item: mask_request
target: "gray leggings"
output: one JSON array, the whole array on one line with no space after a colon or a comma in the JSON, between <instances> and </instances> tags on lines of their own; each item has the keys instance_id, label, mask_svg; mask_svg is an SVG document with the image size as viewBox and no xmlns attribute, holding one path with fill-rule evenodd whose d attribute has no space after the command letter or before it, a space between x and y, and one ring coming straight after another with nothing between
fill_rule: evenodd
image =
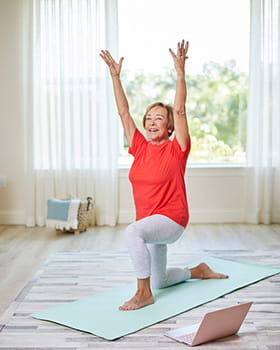
<instances>
[{"instance_id":1,"label":"gray leggings","mask_svg":"<svg viewBox=\"0 0 280 350\"><path fill-rule=\"evenodd\" d=\"M190 278L190 272L188 268L171 268L167 269L167 244L175 242L182 234L185 228L174 221L163 215L153 215L130 224L127 228L126 233L129 251L135 270L137 279L143 279L151 277L151 284L152 288L164 288L184 281Z\"/></svg>"}]
</instances>

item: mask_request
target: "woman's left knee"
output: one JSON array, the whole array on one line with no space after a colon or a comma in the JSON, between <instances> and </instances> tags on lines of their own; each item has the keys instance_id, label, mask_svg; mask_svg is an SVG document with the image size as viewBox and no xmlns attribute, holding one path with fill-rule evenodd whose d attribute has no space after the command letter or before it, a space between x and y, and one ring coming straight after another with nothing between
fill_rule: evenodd
<instances>
[{"instance_id":1,"label":"woman's left knee","mask_svg":"<svg viewBox=\"0 0 280 350\"><path fill-rule=\"evenodd\" d=\"M151 275L150 284L151 282L151 287L154 289L160 289L165 288L166 284L164 280L156 278L153 278Z\"/></svg>"}]
</instances>

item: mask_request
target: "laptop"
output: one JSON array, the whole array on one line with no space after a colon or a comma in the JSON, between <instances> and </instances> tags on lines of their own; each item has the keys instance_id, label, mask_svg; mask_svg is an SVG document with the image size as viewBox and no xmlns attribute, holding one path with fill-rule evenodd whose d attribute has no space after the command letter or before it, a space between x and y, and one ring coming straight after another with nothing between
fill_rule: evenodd
<instances>
[{"instance_id":1,"label":"laptop","mask_svg":"<svg viewBox=\"0 0 280 350\"><path fill-rule=\"evenodd\" d=\"M194 346L210 341L216 340L216 339L236 334L239 330L252 304L252 302L245 303L222 309L206 313L200 323L194 325L176 329L169 331L163 334L170 338L179 342L184 343L190 346Z\"/></svg>"}]
</instances>

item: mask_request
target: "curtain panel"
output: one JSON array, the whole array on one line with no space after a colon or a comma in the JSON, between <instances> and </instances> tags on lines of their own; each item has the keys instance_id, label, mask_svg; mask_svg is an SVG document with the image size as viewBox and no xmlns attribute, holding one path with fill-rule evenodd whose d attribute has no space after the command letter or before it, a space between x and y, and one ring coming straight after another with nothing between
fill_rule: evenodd
<instances>
[{"instance_id":1,"label":"curtain panel","mask_svg":"<svg viewBox=\"0 0 280 350\"><path fill-rule=\"evenodd\" d=\"M249 103L247 133L247 146L248 166L246 208L246 214L245 221L252 223L263 223L267 224L280 222L280 0L251 0L251 26L250 69Z\"/></svg>"},{"instance_id":2,"label":"curtain panel","mask_svg":"<svg viewBox=\"0 0 280 350\"><path fill-rule=\"evenodd\" d=\"M72 196L83 199L90 195L94 198L96 206L96 224L101 225L113 225L117 222L118 184L118 162L119 122L115 108L109 76L104 63L99 56L100 49L107 48L117 57L118 36L117 13L117 0L32 0L25 2L24 41L25 95L24 99L25 111L26 194L26 226L45 225L46 219L46 204L48 198L68 198Z\"/></svg>"}]
</instances>

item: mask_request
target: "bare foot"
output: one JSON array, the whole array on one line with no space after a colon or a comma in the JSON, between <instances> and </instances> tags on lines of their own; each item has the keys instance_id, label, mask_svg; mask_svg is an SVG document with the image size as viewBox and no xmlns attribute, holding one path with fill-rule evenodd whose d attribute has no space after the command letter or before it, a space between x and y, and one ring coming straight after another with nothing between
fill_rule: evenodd
<instances>
[{"instance_id":1,"label":"bare foot","mask_svg":"<svg viewBox=\"0 0 280 350\"><path fill-rule=\"evenodd\" d=\"M122 305L122 306L119 307L119 310L127 311L131 310L135 310L143 307L154 303L154 300L153 295L146 296L142 295L137 295L137 292L134 297L133 297Z\"/></svg>"},{"instance_id":2,"label":"bare foot","mask_svg":"<svg viewBox=\"0 0 280 350\"><path fill-rule=\"evenodd\" d=\"M190 269L191 273L191 278L196 279L222 279L227 278L230 276L223 274L219 273L212 270L207 264L203 263L202 263L197 266L193 268Z\"/></svg>"}]
</instances>

